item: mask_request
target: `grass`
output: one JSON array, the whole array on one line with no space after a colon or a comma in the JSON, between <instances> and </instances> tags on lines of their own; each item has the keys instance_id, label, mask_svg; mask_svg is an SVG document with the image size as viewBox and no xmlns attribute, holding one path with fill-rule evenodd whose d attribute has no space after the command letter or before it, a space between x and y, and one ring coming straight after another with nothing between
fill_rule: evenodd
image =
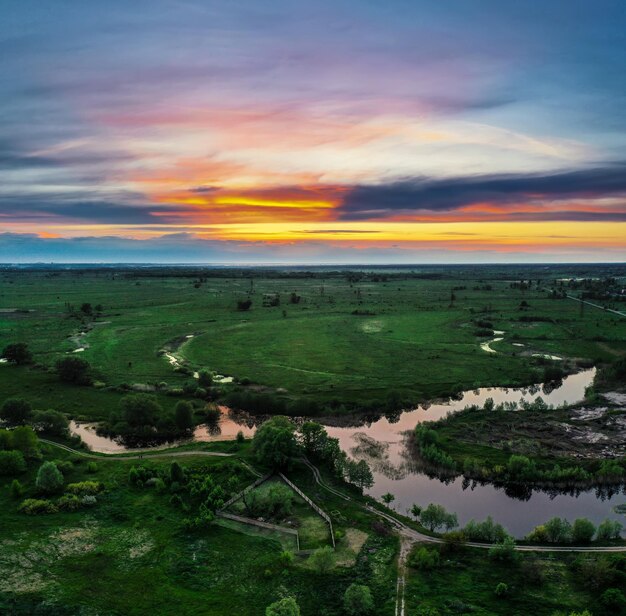
<instances>
[{"instance_id":1,"label":"grass","mask_svg":"<svg viewBox=\"0 0 626 616\"><path fill-rule=\"evenodd\" d=\"M534 353L554 354L574 360L609 361L626 353L626 319L590 307L581 315L577 301L549 299L542 287L524 291L511 289L509 281L490 279L488 288L483 283L490 270L481 270L474 279L455 279L453 268L445 280L404 279L381 281L350 282L347 276L287 279L272 275L255 277L251 297L254 303L248 312L237 312L235 303L251 290L250 281L239 278L209 278L196 289L193 279L174 276L165 269L161 275L143 278L112 272L1 273L0 308L32 312L0 312L0 335L3 341L27 341L40 365L47 366L76 347L70 336L85 331L79 343L88 347L79 355L91 363L98 379L110 386L165 382L178 388L190 377L175 371L158 352L173 340L186 340L177 352L192 369L206 368L244 380L287 397L351 405L383 403L394 389L405 400L416 401L445 396L462 389L493 385L517 386L539 381L542 369L530 355ZM25 382L36 405L52 405L71 414L100 420L120 401L121 391L71 388L57 384L54 376L32 369L16 372L10 366L0 366L0 389L10 395L24 393ZM495 328L505 330L504 341L493 344L495 355L479 349L483 340L475 337L476 320L489 320ZM104 305L103 314L96 319L72 317L66 306L78 307L84 302ZM270 308L261 306L264 293L280 293L281 306ZM169 409L176 399L160 395L161 403ZM298 304L288 303L292 291L302 297ZM548 321L519 321L522 315ZM525 300L531 307L521 313L520 302ZM450 302L451 289L456 287L454 302Z\"/></svg>"},{"instance_id":2,"label":"grass","mask_svg":"<svg viewBox=\"0 0 626 616\"><path fill-rule=\"evenodd\" d=\"M343 591L356 578L372 586L377 601L377 613L390 616L393 612L396 543L393 538L381 538L379 544L361 544L357 552L375 548L378 555L377 568L364 567L355 557L325 575L314 574L301 558L290 567L279 566L279 556L288 546L272 534L250 533L223 521L198 531L183 531L182 519L186 514L169 502L169 494L131 486L128 481L128 471L137 461L118 459L98 459L96 473L89 473L87 466L88 460L52 446L42 446L45 459L73 461L65 483L94 479L105 482L106 490L95 507L77 512L27 517L17 511L19 502L10 497L7 478L0 483L0 613L11 613L72 614L97 612L108 615L170 614L174 611L186 614L220 615L233 613L254 616L262 614L266 606L286 592L295 595L305 616L316 614L340 615ZM230 477L239 463L237 458L203 458L189 456L176 459L185 467L201 468L217 477ZM28 488L24 498L34 496L34 478L40 462L34 460L20 480ZM357 519L350 519L350 526L369 536L370 517L362 515ZM172 459L143 459L140 464L168 469ZM309 489L304 471L294 470L293 478ZM234 475L241 478L240 488L250 479L240 472Z\"/></svg>"},{"instance_id":3,"label":"grass","mask_svg":"<svg viewBox=\"0 0 626 616\"><path fill-rule=\"evenodd\" d=\"M535 614L539 616L552 616L557 613L579 612L597 606L599 590L591 591L583 587L568 566L572 559L570 555L552 554L548 556L523 553L515 563L492 562L485 550L472 550L465 548L442 556L441 566L431 570L408 569L406 593L407 613L412 614L419 607L429 606L438 610L440 614L470 613L482 616L497 614ZM502 582L506 583L510 593L504 597L495 596L495 587ZM533 578L529 577L529 570L533 570Z\"/></svg>"}]
</instances>

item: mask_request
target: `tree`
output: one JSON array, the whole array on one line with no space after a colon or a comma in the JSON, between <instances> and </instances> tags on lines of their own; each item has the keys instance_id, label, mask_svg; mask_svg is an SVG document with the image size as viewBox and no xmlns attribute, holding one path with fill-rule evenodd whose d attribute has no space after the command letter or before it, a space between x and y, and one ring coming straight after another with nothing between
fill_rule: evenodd
<instances>
[{"instance_id":1,"label":"tree","mask_svg":"<svg viewBox=\"0 0 626 616\"><path fill-rule=\"evenodd\" d=\"M175 405L174 417L175 423L179 430L184 431L189 431L194 427L193 412L192 405L186 401L180 401Z\"/></svg>"},{"instance_id":2,"label":"tree","mask_svg":"<svg viewBox=\"0 0 626 616\"><path fill-rule=\"evenodd\" d=\"M389 492L382 495L381 499L386 505L390 505L390 504L394 499L395 501L395 496Z\"/></svg>"},{"instance_id":3,"label":"tree","mask_svg":"<svg viewBox=\"0 0 626 616\"><path fill-rule=\"evenodd\" d=\"M572 537L572 529L570 523L565 519L554 517L544 524L547 539L550 543L566 543L571 541Z\"/></svg>"},{"instance_id":4,"label":"tree","mask_svg":"<svg viewBox=\"0 0 626 616\"><path fill-rule=\"evenodd\" d=\"M299 453L299 446L295 437L295 428L293 424L286 416L275 416L262 424L256 432L252 441L252 448L258 461L267 466L277 469L288 468L293 460Z\"/></svg>"},{"instance_id":5,"label":"tree","mask_svg":"<svg viewBox=\"0 0 626 616\"><path fill-rule=\"evenodd\" d=\"M0 409L0 418L12 425L21 425L27 422L32 413L32 408L29 402L20 398L8 398L4 403Z\"/></svg>"},{"instance_id":6,"label":"tree","mask_svg":"<svg viewBox=\"0 0 626 616\"><path fill-rule=\"evenodd\" d=\"M170 477L171 483L178 482L176 483L183 484L185 481L185 474L183 469L177 461L173 461L170 467Z\"/></svg>"},{"instance_id":7,"label":"tree","mask_svg":"<svg viewBox=\"0 0 626 616\"><path fill-rule=\"evenodd\" d=\"M598 525L597 534L597 539L601 541L605 541L619 538L622 530L623 526L620 522L608 519L606 519Z\"/></svg>"},{"instance_id":8,"label":"tree","mask_svg":"<svg viewBox=\"0 0 626 616\"><path fill-rule=\"evenodd\" d=\"M364 459L357 462L350 460L347 463L346 468L349 481L359 487L361 490L372 487L374 482L372 474L368 464Z\"/></svg>"},{"instance_id":9,"label":"tree","mask_svg":"<svg viewBox=\"0 0 626 616\"><path fill-rule=\"evenodd\" d=\"M497 585L494 592L497 597L504 597L508 594L509 590L508 585L505 583L501 582L497 584Z\"/></svg>"},{"instance_id":10,"label":"tree","mask_svg":"<svg viewBox=\"0 0 626 616\"><path fill-rule=\"evenodd\" d=\"M308 421L300 427L301 443L306 453L313 456L319 457L321 456L328 437L324 426L316 422Z\"/></svg>"},{"instance_id":11,"label":"tree","mask_svg":"<svg viewBox=\"0 0 626 616\"><path fill-rule=\"evenodd\" d=\"M615 614L621 613L626 607L626 598L621 590L617 588L607 588L601 596L600 600L604 607L612 613Z\"/></svg>"},{"instance_id":12,"label":"tree","mask_svg":"<svg viewBox=\"0 0 626 616\"><path fill-rule=\"evenodd\" d=\"M64 480L62 474L53 462L47 461L42 464L38 471L36 479L36 487L38 491L44 494L53 494L58 492L63 488Z\"/></svg>"},{"instance_id":13,"label":"tree","mask_svg":"<svg viewBox=\"0 0 626 616\"><path fill-rule=\"evenodd\" d=\"M273 603L267 607L265 612L266 616L300 616L300 610L296 600L290 597L287 597Z\"/></svg>"},{"instance_id":14,"label":"tree","mask_svg":"<svg viewBox=\"0 0 626 616\"><path fill-rule=\"evenodd\" d=\"M1 356L11 362L20 365L28 364L32 362L32 355L26 343L13 343L4 347Z\"/></svg>"},{"instance_id":15,"label":"tree","mask_svg":"<svg viewBox=\"0 0 626 616\"><path fill-rule=\"evenodd\" d=\"M421 523L430 530L433 531L440 528L445 528L448 530L458 525L457 516L453 513L448 513L443 506L431 503L422 512L420 518Z\"/></svg>"},{"instance_id":16,"label":"tree","mask_svg":"<svg viewBox=\"0 0 626 616\"><path fill-rule=\"evenodd\" d=\"M132 427L151 426L155 425L157 419L162 413L162 408L155 397L147 394L132 394L122 398L121 403L124 418L128 425Z\"/></svg>"},{"instance_id":17,"label":"tree","mask_svg":"<svg viewBox=\"0 0 626 616\"><path fill-rule=\"evenodd\" d=\"M55 365L58 376L61 381L74 384L88 384L90 381L89 375L90 367L89 363L85 360L81 358L73 356L58 359Z\"/></svg>"},{"instance_id":18,"label":"tree","mask_svg":"<svg viewBox=\"0 0 626 616\"><path fill-rule=\"evenodd\" d=\"M40 456L39 447L39 440L33 429L29 426L20 426L15 428L11 431L12 441L12 448L18 450L27 458L37 458Z\"/></svg>"},{"instance_id":19,"label":"tree","mask_svg":"<svg viewBox=\"0 0 626 616\"><path fill-rule=\"evenodd\" d=\"M27 467L23 455L20 451L13 450L9 451L0 451L0 475L11 476L25 472Z\"/></svg>"},{"instance_id":20,"label":"tree","mask_svg":"<svg viewBox=\"0 0 626 616\"><path fill-rule=\"evenodd\" d=\"M85 302L81 304L81 305L80 311L85 315L90 317L93 313L93 309L91 303L87 302Z\"/></svg>"},{"instance_id":21,"label":"tree","mask_svg":"<svg viewBox=\"0 0 626 616\"><path fill-rule=\"evenodd\" d=\"M418 504L414 503L411 508L411 514L416 520L420 517L422 510L422 509Z\"/></svg>"},{"instance_id":22,"label":"tree","mask_svg":"<svg viewBox=\"0 0 626 616\"><path fill-rule=\"evenodd\" d=\"M371 613L374 608L374 604L369 586L352 583L347 589L344 595L344 610L351 616L363 616Z\"/></svg>"},{"instance_id":23,"label":"tree","mask_svg":"<svg viewBox=\"0 0 626 616\"><path fill-rule=\"evenodd\" d=\"M50 409L43 411L35 411L33 415L32 423L38 430L47 434L57 436L67 436L69 433L69 422L63 413Z\"/></svg>"},{"instance_id":24,"label":"tree","mask_svg":"<svg viewBox=\"0 0 626 616\"><path fill-rule=\"evenodd\" d=\"M213 383L213 376L208 370L204 369L199 371L198 376L198 385L203 388L210 389Z\"/></svg>"},{"instance_id":25,"label":"tree","mask_svg":"<svg viewBox=\"0 0 626 616\"><path fill-rule=\"evenodd\" d=\"M588 543L592 540L596 530L595 525L589 520L585 518L579 518L574 521L572 528L572 539L574 543Z\"/></svg>"},{"instance_id":26,"label":"tree","mask_svg":"<svg viewBox=\"0 0 626 616\"><path fill-rule=\"evenodd\" d=\"M329 546L325 546L315 550L309 558L308 562L315 571L320 574L325 574L333 567L335 558L333 549Z\"/></svg>"}]
</instances>

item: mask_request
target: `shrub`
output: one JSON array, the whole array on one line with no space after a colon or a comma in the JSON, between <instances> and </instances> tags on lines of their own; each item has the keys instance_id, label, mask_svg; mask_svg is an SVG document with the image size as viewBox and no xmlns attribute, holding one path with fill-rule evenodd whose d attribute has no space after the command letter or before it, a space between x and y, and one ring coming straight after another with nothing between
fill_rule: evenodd
<instances>
[{"instance_id":1,"label":"shrub","mask_svg":"<svg viewBox=\"0 0 626 616\"><path fill-rule=\"evenodd\" d=\"M10 398L5 401L0 409L0 419L2 419L11 425L21 425L27 422L32 414L32 408L29 402L21 398Z\"/></svg>"},{"instance_id":2,"label":"shrub","mask_svg":"<svg viewBox=\"0 0 626 616\"><path fill-rule=\"evenodd\" d=\"M81 495L95 495L101 493L104 489L104 485L102 482L89 480L80 482L68 484L66 488L66 492L70 494Z\"/></svg>"},{"instance_id":3,"label":"shrub","mask_svg":"<svg viewBox=\"0 0 626 616\"><path fill-rule=\"evenodd\" d=\"M26 463L23 455L20 451L12 450L10 451L0 451L0 475L13 476L22 473L26 470Z\"/></svg>"},{"instance_id":4,"label":"shrub","mask_svg":"<svg viewBox=\"0 0 626 616\"><path fill-rule=\"evenodd\" d=\"M240 429L240 431L238 431L236 436L236 440L238 444L242 444L245 442L245 438L243 433Z\"/></svg>"},{"instance_id":5,"label":"shrub","mask_svg":"<svg viewBox=\"0 0 626 616\"><path fill-rule=\"evenodd\" d=\"M371 592L368 586L352 583L345 592L343 601L345 612L351 616L363 616L372 612L374 607L374 603L372 597Z\"/></svg>"},{"instance_id":6,"label":"shrub","mask_svg":"<svg viewBox=\"0 0 626 616\"><path fill-rule=\"evenodd\" d=\"M497 585L494 592L497 597L503 597L507 595L509 591L508 585L505 583L501 582L497 584Z\"/></svg>"},{"instance_id":7,"label":"shrub","mask_svg":"<svg viewBox=\"0 0 626 616\"><path fill-rule=\"evenodd\" d=\"M64 483L63 475L62 474L54 463L47 461L42 464L38 471L36 479L36 487L39 492L43 494L52 494L61 491Z\"/></svg>"},{"instance_id":8,"label":"shrub","mask_svg":"<svg viewBox=\"0 0 626 616\"><path fill-rule=\"evenodd\" d=\"M25 458L40 458L39 445L39 440L33 429L29 426L18 426L11 431L11 448L19 451L23 454Z\"/></svg>"},{"instance_id":9,"label":"shrub","mask_svg":"<svg viewBox=\"0 0 626 616\"><path fill-rule=\"evenodd\" d=\"M54 460L54 463L64 476L73 470L73 463L69 460Z\"/></svg>"},{"instance_id":10,"label":"shrub","mask_svg":"<svg viewBox=\"0 0 626 616\"><path fill-rule=\"evenodd\" d=\"M57 504L59 510L71 512L79 510L82 506L82 501L75 495L69 494L71 495L64 495L58 499Z\"/></svg>"},{"instance_id":11,"label":"shrub","mask_svg":"<svg viewBox=\"0 0 626 616\"><path fill-rule=\"evenodd\" d=\"M52 501L41 499L25 499L19 507L19 512L29 515L48 514L57 513L58 509Z\"/></svg>"},{"instance_id":12,"label":"shrub","mask_svg":"<svg viewBox=\"0 0 626 616\"><path fill-rule=\"evenodd\" d=\"M11 497L15 499L19 498L24 494L24 488L18 479L14 479L10 485L10 489Z\"/></svg>"},{"instance_id":13,"label":"shrub","mask_svg":"<svg viewBox=\"0 0 626 616\"><path fill-rule=\"evenodd\" d=\"M440 562L440 557L439 552L433 549L429 549L424 547L419 547L411 552L407 560L408 565L416 569L429 570L433 569L439 566Z\"/></svg>"},{"instance_id":14,"label":"shrub","mask_svg":"<svg viewBox=\"0 0 626 616\"><path fill-rule=\"evenodd\" d=\"M513 538L507 535L502 542L496 544L489 549L489 557L494 560L501 561L513 561L516 555L515 548L515 542Z\"/></svg>"},{"instance_id":15,"label":"shrub","mask_svg":"<svg viewBox=\"0 0 626 616\"><path fill-rule=\"evenodd\" d=\"M92 474L97 472L98 470L98 466L96 462L92 461L87 464L87 471Z\"/></svg>"},{"instance_id":16,"label":"shrub","mask_svg":"<svg viewBox=\"0 0 626 616\"><path fill-rule=\"evenodd\" d=\"M300 616L300 609L294 598L287 597L273 603L266 608L265 615L268 616Z\"/></svg>"},{"instance_id":17,"label":"shrub","mask_svg":"<svg viewBox=\"0 0 626 616\"><path fill-rule=\"evenodd\" d=\"M86 495L81 498L81 501L82 505L87 506L93 506L97 503L97 499L96 496L92 495Z\"/></svg>"},{"instance_id":18,"label":"shrub","mask_svg":"<svg viewBox=\"0 0 626 616\"><path fill-rule=\"evenodd\" d=\"M333 567L335 559L334 552L330 546L325 546L315 550L315 552L309 557L308 562L315 571L320 574L325 574Z\"/></svg>"}]
</instances>

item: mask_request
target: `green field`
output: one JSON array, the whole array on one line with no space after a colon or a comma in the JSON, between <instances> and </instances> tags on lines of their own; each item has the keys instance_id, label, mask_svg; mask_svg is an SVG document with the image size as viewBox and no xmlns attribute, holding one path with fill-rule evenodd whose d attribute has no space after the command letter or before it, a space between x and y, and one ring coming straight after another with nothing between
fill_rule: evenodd
<instances>
[{"instance_id":1,"label":"green field","mask_svg":"<svg viewBox=\"0 0 626 616\"><path fill-rule=\"evenodd\" d=\"M296 597L304 615L342 615L342 594L355 578L371 586L376 600L377 614L392 615L394 607L396 538L372 534L369 519L356 505L343 505L343 523L337 519L338 530L362 533L367 540L352 554L348 540L339 541L336 566L326 574L313 573L304 557L297 557L291 565L281 564L280 556L285 547L274 537L216 524L193 531L184 530L183 519L187 514L170 502L170 493L129 484L129 470L137 461L98 459L96 472L88 471L88 460L48 446L43 446L44 459L72 461L73 465L64 475L66 483L98 479L107 487L94 507L73 512L28 516L17 511L22 498L37 497L33 480L41 461L33 460L20 480L27 490L19 500L10 497L7 480L0 488L0 614L101 614L106 616L192 614L212 615L235 614L255 616L263 614L266 606L286 594ZM197 468L216 477L239 476L239 488L255 478L242 470L236 458L226 459L183 456L176 459L185 469ZM297 468L290 477L329 510L338 508L337 499L314 488L311 472ZM157 459L141 462L151 468L168 471L172 459ZM245 445L240 453L247 456Z\"/></svg>"},{"instance_id":2,"label":"green field","mask_svg":"<svg viewBox=\"0 0 626 616\"><path fill-rule=\"evenodd\" d=\"M0 274L0 339L3 343L27 341L39 366L50 367L57 358L84 346L78 355L91 363L96 379L108 386L167 383L169 387L180 387L191 376L175 370L159 352L169 344L189 372L204 368L219 374L233 376L247 385L221 385L218 395L236 388L273 393L287 400L308 399L322 405L383 406L393 391L395 401L416 402L479 386L528 384L541 379L542 369L533 353L558 354L571 368L577 362L607 362L626 354L626 318L587 306L582 313L578 301L549 298L548 288L562 272L552 273L523 291L487 268L475 270L473 277L450 268L437 280L396 273L356 278L348 273L283 274L279 272L240 272L229 279L224 271L214 277L200 271L184 276L165 269L149 275L133 270L25 272L6 271ZM26 382L34 402L86 417L103 418L118 403L119 393L112 390L71 392L55 384L55 377L33 367L23 374L8 366L0 366L0 388L9 395L18 394ZM489 321L495 330L504 330L503 340L492 345L496 353L485 352L479 345L490 339L475 336L479 321ZM84 301L104 307L97 318L75 316ZM265 294L279 294L280 306L263 307ZM252 299L249 311L237 311L237 300ZM299 303L289 303L292 292L301 297ZM169 408L172 400L162 395L162 404Z\"/></svg>"}]
</instances>

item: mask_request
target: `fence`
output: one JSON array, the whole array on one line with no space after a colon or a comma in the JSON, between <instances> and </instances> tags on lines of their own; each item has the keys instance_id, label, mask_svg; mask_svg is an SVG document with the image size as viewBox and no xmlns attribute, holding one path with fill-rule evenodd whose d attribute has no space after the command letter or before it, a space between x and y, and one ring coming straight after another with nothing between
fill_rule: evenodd
<instances>
[{"instance_id":1,"label":"fence","mask_svg":"<svg viewBox=\"0 0 626 616\"><path fill-rule=\"evenodd\" d=\"M277 525L257 520L250 518L224 512L225 511L221 511L216 515L223 518L251 525L270 530L281 532L295 536L298 553L304 553L300 551L299 534L297 530L287 528ZM311 551L306 551L307 553Z\"/></svg>"},{"instance_id":2,"label":"fence","mask_svg":"<svg viewBox=\"0 0 626 616\"><path fill-rule=\"evenodd\" d=\"M331 517L325 512L307 496L294 484L283 474L279 472L279 475L284 482L294 491L300 496L319 514L329 525L330 533L333 549L335 549L335 541Z\"/></svg>"},{"instance_id":3,"label":"fence","mask_svg":"<svg viewBox=\"0 0 626 616\"><path fill-rule=\"evenodd\" d=\"M268 480L274 473L269 473L259 478L245 488L240 492L226 501L219 511L223 511L235 502L243 497L247 493L261 484Z\"/></svg>"}]
</instances>

